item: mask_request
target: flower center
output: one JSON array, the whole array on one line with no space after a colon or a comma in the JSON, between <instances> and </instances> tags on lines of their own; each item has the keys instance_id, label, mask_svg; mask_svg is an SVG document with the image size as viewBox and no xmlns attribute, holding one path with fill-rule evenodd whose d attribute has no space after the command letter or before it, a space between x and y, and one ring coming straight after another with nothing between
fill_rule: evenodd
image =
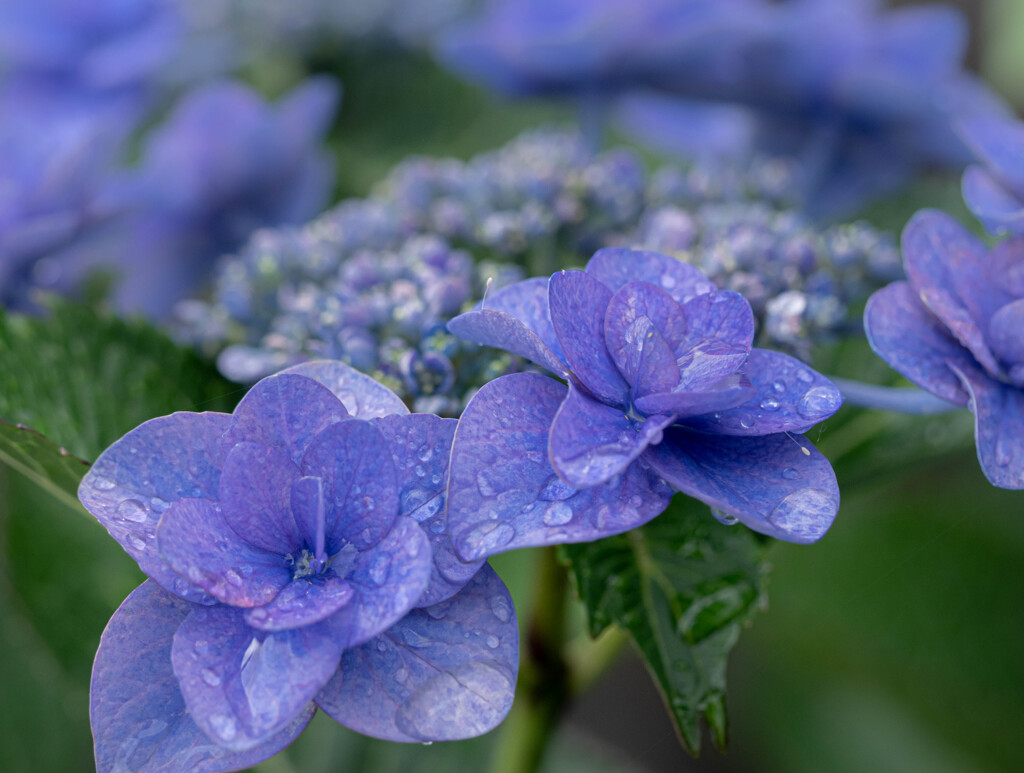
<instances>
[{"instance_id":1,"label":"flower center","mask_svg":"<svg viewBox=\"0 0 1024 773\"><path fill-rule=\"evenodd\" d=\"M327 566L330 562L317 558L316 554L304 548L297 558L294 554L289 554L285 557L288 564L292 569L293 580L321 573Z\"/></svg>"}]
</instances>

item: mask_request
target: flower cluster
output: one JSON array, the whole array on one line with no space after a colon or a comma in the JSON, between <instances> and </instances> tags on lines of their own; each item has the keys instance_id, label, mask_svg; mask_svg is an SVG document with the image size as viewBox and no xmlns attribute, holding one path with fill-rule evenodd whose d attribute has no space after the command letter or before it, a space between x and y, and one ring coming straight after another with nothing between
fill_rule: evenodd
<instances>
[{"instance_id":1,"label":"flower cluster","mask_svg":"<svg viewBox=\"0 0 1024 773\"><path fill-rule=\"evenodd\" d=\"M230 415L179 413L145 422L103 453L80 485L80 500L150 577L115 613L102 638L92 676L91 711L98 770L232 770L264 760L294 740L318 708L354 730L389 740L426 742L475 736L498 724L511 705L518 664L518 633L511 600L499 578L480 562L461 562L449 546L445 502L448 459L455 421L409 413L389 390L340 363L320 360L260 381Z\"/></svg>"},{"instance_id":2,"label":"flower cluster","mask_svg":"<svg viewBox=\"0 0 1024 773\"><path fill-rule=\"evenodd\" d=\"M460 419L453 444L448 495L448 520L455 548L465 560L477 560L512 548L592 540L640 526L664 510L674 489L708 503L721 518L791 542L813 543L827 531L839 507L838 488L830 464L800 433L833 414L841 405L840 391L826 379L787 355L753 348L754 318L749 304L737 293L717 289L695 267L657 253L605 248L594 255L584 271L564 271L509 286L448 325L460 337L510 350L552 371L566 385L534 373L513 374L493 381L477 393Z\"/></svg>"},{"instance_id":3,"label":"flower cluster","mask_svg":"<svg viewBox=\"0 0 1024 773\"><path fill-rule=\"evenodd\" d=\"M847 309L899 273L898 255L886 237L864 224L818 228L785 207L793 189L793 165L781 159L759 159L747 170L710 161L663 169L648 177L633 154L620 150L594 155L575 134L546 130L527 133L500 150L467 161L413 159L398 166L370 199L348 201L303 228L261 232L220 267L213 304L194 301L179 306L181 336L219 355L220 370L232 378L247 383L306 358L338 357L386 382L418 409L457 416L474 389L517 366L517 362L456 341L442 327L468 301L522 278L522 269L544 273L562 265L582 264L595 249L608 245L639 246L669 253L697 265L719 285L748 295L758 318L761 344L807 357L811 344L852 328Z\"/></svg>"},{"instance_id":4,"label":"flower cluster","mask_svg":"<svg viewBox=\"0 0 1024 773\"><path fill-rule=\"evenodd\" d=\"M991 250L945 213L925 210L915 215L902 234L902 252L908 280L896 282L873 294L866 307L864 321L869 341L878 355L905 377L939 397L973 411L978 455L984 474L996 487L1024 489L1024 240L1016 236L999 244Z\"/></svg>"}]
</instances>

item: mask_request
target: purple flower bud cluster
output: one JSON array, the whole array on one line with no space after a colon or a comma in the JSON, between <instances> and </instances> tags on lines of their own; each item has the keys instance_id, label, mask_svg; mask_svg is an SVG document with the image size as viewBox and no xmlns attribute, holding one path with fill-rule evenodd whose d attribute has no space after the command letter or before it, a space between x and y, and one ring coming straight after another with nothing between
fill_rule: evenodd
<instances>
[{"instance_id":1,"label":"purple flower bud cluster","mask_svg":"<svg viewBox=\"0 0 1024 773\"><path fill-rule=\"evenodd\" d=\"M887 237L863 223L821 229L784 207L792 190L792 165L783 159L758 159L748 170L706 162L646 174L635 155L622 149L594 155L576 134L547 129L525 133L501 149L468 160L414 158L400 164L367 199L347 201L305 227L259 231L238 255L227 257L221 265L212 302L188 301L177 308L180 335L219 357L220 368L229 377L247 383L308 358L339 358L385 382L416 409L456 416L477 387L517 366L518 359L481 351L444 333L443 324L473 301L522 278L524 273L582 263L598 248L611 245L648 247L693 262L719 285L748 295L759 323L761 343L807 358L813 342L850 330L847 309L899 274L899 258Z\"/></svg>"},{"instance_id":2,"label":"purple flower bud cluster","mask_svg":"<svg viewBox=\"0 0 1024 773\"><path fill-rule=\"evenodd\" d=\"M388 740L429 742L473 737L498 725L511 706L518 667L518 631L512 600L498 576L481 561L462 562L450 546L445 499L454 420L407 412L402 402L385 388L339 362L311 362L257 383L231 414L179 413L146 421L101 454L79 487L80 500L149 577L115 613L102 637L93 670L90 707L98 771L232 771L257 763L290 744L319 709L352 730Z\"/></svg>"}]
</instances>

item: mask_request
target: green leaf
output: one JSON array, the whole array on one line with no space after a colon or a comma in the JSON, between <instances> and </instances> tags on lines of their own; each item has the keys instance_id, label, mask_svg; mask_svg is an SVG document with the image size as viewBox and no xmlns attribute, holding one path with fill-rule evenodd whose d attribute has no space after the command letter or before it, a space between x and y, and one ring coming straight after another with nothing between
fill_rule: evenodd
<instances>
[{"instance_id":1,"label":"green leaf","mask_svg":"<svg viewBox=\"0 0 1024 773\"><path fill-rule=\"evenodd\" d=\"M89 467L88 463L72 455L64 448L58 446L36 431L22 425L12 425L0 419L0 460L25 476L73 508L78 508L77 489L80 481Z\"/></svg>"},{"instance_id":2,"label":"green leaf","mask_svg":"<svg viewBox=\"0 0 1024 773\"><path fill-rule=\"evenodd\" d=\"M704 717L713 732L716 745L723 748L726 738L725 690L726 657L756 609L765 606L763 540L742 526L727 527L714 520L704 505L677 494L668 510L649 524L622 535L587 544L563 546L563 555L568 559L579 597L585 603L591 635L596 636L614 623L631 634L661 690L686 748L696 755L700 747L700 716Z\"/></svg>"},{"instance_id":3,"label":"green leaf","mask_svg":"<svg viewBox=\"0 0 1024 773\"><path fill-rule=\"evenodd\" d=\"M78 457L93 460L103 449L143 421L180 410L203 411L230 411L243 390L220 377L213 365L190 350L182 348L148 322L140 319L124 320L84 305L51 298L47 303L47 314L39 317L0 312L0 416L9 423L28 425Z\"/></svg>"}]
</instances>

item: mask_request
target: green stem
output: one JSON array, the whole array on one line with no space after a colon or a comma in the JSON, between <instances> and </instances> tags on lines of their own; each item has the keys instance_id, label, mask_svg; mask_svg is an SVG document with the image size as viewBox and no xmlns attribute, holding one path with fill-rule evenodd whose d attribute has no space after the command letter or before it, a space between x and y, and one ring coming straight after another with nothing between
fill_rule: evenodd
<instances>
[{"instance_id":1,"label":"green stem","mask_svg":"<svg viewBox=\"0 0 1024 773\"><path fill-rule=\"evenodd\" d=\"M533 615L526 641L525 656L521 662L516 700L508 717L503 724L502 731L492 762L491 773L528 773L538 770L547 746L569 697L569 672L565 658L567 573L557 558L557 547L548 547L542 551L536 584Z\"/></svg>"}]
</instances>

